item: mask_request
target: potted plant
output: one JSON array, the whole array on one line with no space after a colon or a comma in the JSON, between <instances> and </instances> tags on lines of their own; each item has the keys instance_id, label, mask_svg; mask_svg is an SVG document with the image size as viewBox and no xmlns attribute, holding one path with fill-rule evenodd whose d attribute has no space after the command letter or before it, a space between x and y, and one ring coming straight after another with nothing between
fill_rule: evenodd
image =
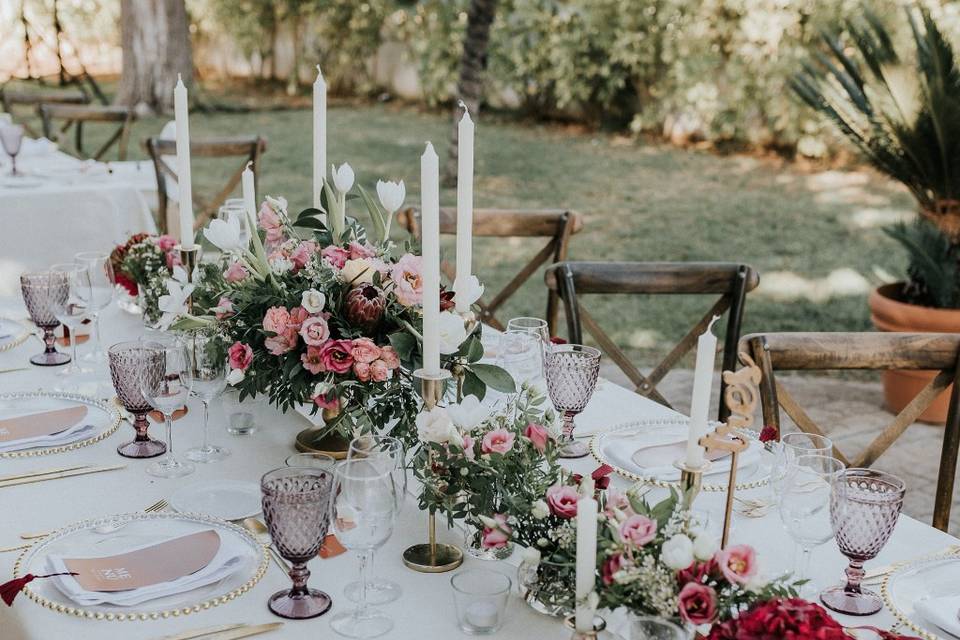
<instances>
[{"instance_id":1,"label":"potted plant","mask_svg":"<svg viewBox=\"0 0 960 640\"><path fill-rule=\"evenodd\" d=\"M892 34L870 11L845 23L846 39L834 34L824 34L825 51L818 49L791 80L792 89L805 102L832 121L876 169L905 185L917 201L918 217L914 224L900 224L885 231L908 252L909 264L905 281L880 286L870 294L869 303L873 322L878 330L916 332L960 332L960 71L953 50L925 8L907 9L912 45L909 51L897 51ZM892 411L900 411L929 381L934 373L897 371L885 373L883 382L887 405ZM921 416L923 422L945 422L949 389Z\"/></svg>"}]
</instances>

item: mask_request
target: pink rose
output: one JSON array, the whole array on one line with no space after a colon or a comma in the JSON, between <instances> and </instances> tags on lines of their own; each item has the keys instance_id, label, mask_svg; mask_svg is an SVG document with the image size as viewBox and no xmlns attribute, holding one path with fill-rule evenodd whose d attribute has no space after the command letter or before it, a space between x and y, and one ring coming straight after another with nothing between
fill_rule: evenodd
<instances>
[{"instance_id":1,"label":"pink rose","mask_svg":"<svg viewBox=\"0 0 960 640\"><path fill-rule=\"evenodd\" d=\"M329 409L336 410L339 406L339 398L331 393L314 396L312 399L314 403L322 409Z\"/></svg>"},{"instance_id":2,"label":"pink rose","mask_svg":"<svg viewBox=\"0 0 960 640\"><path fill-rule=\"evenodd\" d=\"M529 439L535 448L540 452L544 452L548 441L550 437L549 433L544 426L534 423L528 423L528 424L524 431L524 436Z\"/></svg>"},{"instance_id":3,"label":"pink rose","mask_svg":"<svg viewBox=\"0 0 960 640\"><path fill-rule=\"evenodd\" d=\"M265 200L260 209L258 219L260 227L265 230L267 243L272 244L277 244L283 240L283 232L281 220L278 215L269 204Z\"/></svg>"},{"instance_id":4,"label":"pink rose","mask_svg":"<svg viewBox=\"0 0 960 640\"><path fill-rule=\"evenodd\" d=\"M229 298L222 296L219 300L216 307L215 316L218 319L223 319L233 314L234 310L232 302Z\"/></svg>"},{"instance_id":5,"label":"pink rose","mask_svg":"<svg viewBox=\"0 0 960 640\"><path fill-rule=\"evenodd\" d=\"M467 459L474 460L475 458L475 450L474 452L475 440L471 436L467 435L463 435L462 439L464 454Z\"/></svg>"},{"instance_id":6,"label":"pink rose","mask_svg":"<svg viewBox=\"0 0 960 640\"><path fill-rule=\"evenodd\" d=\"M391 269L391 279L395 285L394 293L401 304L408 307L422 303L422 257L411 254L405 254Z\"/></svg>"},{"instance_id":7,"label":"pink rose","mask_svg":"<svg viewBox=\"0 0 960 640\"><path fill-rule=\"evenodd\" d=\"M316 243L313 241L304 241L299 243L289 257L294 266L294 271L298 271L306 266L309 262L312 256L316 251Z\"/></svg>"},{"instance_id":8,"label":"pink rose","mask_svg":"<svg viewBox=\"0 0 960 640\"><path fill-rule=\"evenodd\" d=\"M643 515L633 515L628 518L620 525L619 534L622 541L626 543L641 547L653 540L657 531L657 525L655 521Z\"/></svg>"},{"instance_id":9,"label":"pink rose","mask_svg":"<svg viewBox=\"0 0 960 640\"><path fill-rule=\"evenodd\" d=\"M494 514L493 519L497 522L497 527L484 527L481 537L481 545L483 549L494 549L506 547L509 541L511 530L507 523L507 517L502 514Z\"/></svg>"},{"instance_id":10,"label":"pink rose","mask_svg":"<svg viewBox=\"0 0 960 640\"><path fill-rule=\"evenodd\" d=\"M161 251L168 252L172 250L178 243L174 237L170 235L165 234L158 237L157 241L157 245Z\"/></svg>"},{"instance_id":11,"label":"pink rose","mask_svg":"<svg viewBox=\"0 0 960 640\"><path fill-rule=\"evenodd\" d=\"M274 355L281 355L290 351L296 347L298 339L298 335L296 329L290 328L284 328L280 333L275 336L269 337L265 340L265 347Z\"/></svg>"},{"instance_id":12,"label":"pink rose","mask_svg":"<svg viewBox=\"0 0 960 640\"><path fill-rule=\"evenodd\" d=\"M229 364L232 369L246 370L252 362L253 354L251 347L246 344L237 341L228 349Z\"/></svg>"},{"instance_id":13,"label":"pink rose","mask_svg":"<svg viewBox=\"0 0 960 640\"><path fill-rule=\"evenodd\" d=\"M360 338L353 341L352 356L356 362L357 361L369 364L381 357L381 351L371 339L367 338Z\"/></svg>"},{"instance_id":14,"label":"pink rose","mask_svg":"<svg viewBox=\"0 0 960 640\"><path fill-rule=\"evenodd\" d=\"M392 346L386 346L381 348L380 359L386 365L388 369L395 369L399 367L400 363L398 355Z\"/></svg>"},{"instance_id":15,"label":"pink rose","mask_svg":"<svg viewBox=\"0 0 960 640\"><path fill-rule=\"evenodd\" d=\"M368 244L361 244L355 241L351 241L348 246L349 250L349 259L373 258L376 254L375 249Z\"/></svg>"},{"instance_id":16,"label":"pink rose","mask_svg":"<svg viewBox=\"0 0 960 640\"><path fill-rule=\"evenodd\" d=\"M304 320L300 327L299 332L307 345L316 346L320 346L327 342L330 336L329 326L324 318L317 316L313 316Z\"/></svg>"},{"instance_id":17,"label":"pink rose","mask_svg":"<svg viewBox=\"0 0 960 640\"><path fill-rule=\"evenodd\" d=\"M617 554L606 559L601 567L601 577L602 583L606 586L610 586L614 581L613 577L616 572L620 570L623 560L622 554Z\"/></svg>"},{"instance_id":18,"label":"pink rose","mask_svg":"<svg viewBox=\"0 0 960 640\"><path fill-rule=\"evenodd\" d=\"M288 322L288 326L296 329L299 331L302 325L310 316L309 312L301 306L297 306L290 310L290 318Z\"/></svg>"},{"instance_id":19,"label":"pink rose","mask_svg":"<svg viewBox=\"0 0 960 640\"><path fill-rule=\"evenodd\" d=\"M695 625L712 623L716 616L716 594L713 588L706 585L694 582L688 582L681 590L678 597L678 607L681 619Z\"/></svg>"},{"instance_id":20,"label":"pink rose","mask_svg":"<svg viewBox=\"0 0 960 640\"><path fill-rule=\"evenodd\" d=\"M279 334L287 330L290 319L290 313L285 307L276 306L268 309L265 314L263 321L263 326L264 330L272 333Z\"/></svg>"},{"instance_id":21,"label":"pink rose","mask_svg":"<svg viewBox=\"0 0 960 640\"><path fill-rule=\"evenodd\" d=\"M552 513L557 516L566 519L571 519L577 515L577 503L579 499L579 495L575 488L571 486L554 485L547 489L546 494L546 501Z\"/></svg>"},{"instance_id":22,"label":"pink rose","mask_svg":"<svg viewBox=\"0 0 960 640\"><path fill-rule=\"evenodd\" d=\"M383 382L389 379L390 375L390 370L382 360L377 360L370 364L370 371L372 379L377 382Z\"/></svg>"},{"instance_id":23,"label":"pink rose","mask_svg":"<svg viewBox=\"0 0 960 640\"><path fill-rule=\"evenodd\" d=\"M346 249L334 245L330 245L321 249L321 256L326 259L329 263L337 269L342 269L347 260L350 259L350 252Z\"/></svg>"},{"instance_id":24,"label":"pink rose","mask_svg":"<svg viewBox=\"0 0 960 640\"><path fill-rule=\"evenodd\" d=\"M368 363L355 361L353 365L353 373L360 382L368 382L371 377L371 365Z\"/></svg>"},{"instance_id":25,"label":"pink rose","mask_svg":"<svg viewBox=\"0 0 960 640\"><path fill-rule=\"evenodd\" d=\"M615 489L610 489L607 494L605 509L607 515L613 516L615 509L628 515L629 516L634 514L633 510L626 494Z\"/></svg>"},{"instance_id":26,"label":"pink rose","mask_svg":"<svg viewBox=\"0 0 960 640\"><path fill-rule=\"evenodd\" d=\"M229 283L234 283L239 282L246 278L249 274L246 268L239 262L232 262L223 274L224 279Z\"/></svg>"},{"instance_id":27,"label":"pink rose","mask_svg":"<svg viewBox=\"0 0 960 640\"><path fill-rule=\"evenodd\" d=\"M734 545L718 552L715 559L724 577L733 584L746 584L757 573L756 552L750 545Z\"/></svg>"},{"instance_id":28,"label":"pink rose","mask_svg":"<svg viewBox=\"0 0 960 640\"><path fill-rule=\"evenodd\" d=\"M495 429L485 434L481 442L481 451L484 453L497 453L504 454L508 452L512 449L515 438L514 434L504 429Z\"/></svg>"},{"instance_id":29,"label":"pink rose","mask_svg":"<svg viewBox=\"0 0 960 640\"><path fill-rule=\"evenodd\" d=\"M301 362L306 370L315 375L324 371L324 367L322 359L320 355L320 347L308 346L306 352L301 355Z\"/></svg>"},{"instance_id":30,"label":"pink rose","mask_svg":"<svg viewBox=\"0 0 960 640\"><path fill-rule=\"evenodd\" d=\"M340 374L345 373L350 370L353 364L353 358L351 354L352 346L352 340L328 340L321 348L320 356L324 364L325 370Z\"/></svg>"}]
</instances>

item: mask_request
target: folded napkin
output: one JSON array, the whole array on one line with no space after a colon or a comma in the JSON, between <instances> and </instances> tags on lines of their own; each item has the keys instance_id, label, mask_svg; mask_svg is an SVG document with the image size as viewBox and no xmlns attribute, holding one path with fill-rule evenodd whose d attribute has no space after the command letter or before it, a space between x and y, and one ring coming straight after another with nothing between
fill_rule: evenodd
<instances>
[{"instance_id":1,"label":"folded napkin","mask_svg":"<svg viewBox=\"0 0 960 640\"><path fill-rule=\"evenodd\" d=\"M683 457L683 453L670 460L663 460L661 464L641 466L634 462L633 457L638 450L638 436L635 431L621 436L612 435L605 439L603 453L617 466L632 473L668 482L680 480L680 470L673 465L676 459ZM738 470L757 463L761 457L762 444L752 440L748 449L738 456ZM643 448L675 443L679 441L675 432L665 433L661 437L644 434ZM706 476L729 473L732 456L727 456L713 461Z\"/></svg>"},{"instance_id":2,"label":"folded napkin","mask_svg":"<svg viewBox=\"0 0 960 640\"><path fill-rule=\"evenodd\" d=\"M943 630L955 636L960 638L960 619L958 615L960 611L960 595L955 595L931 598L917 601L914 606L915 610L926 620Z\"/></svg>"},{"instance_id":3,"label":"folded napkin","mask_svg":"<svg viewBox=\"0 0 960 640\"><path fill-rule=\"evenodd\" d=\"M93 591L84 589L74 577L69 575L53 577L54 584L65 596L77 604L85 606L108 604L119 606L133 606L147 601L183 593L218 582L243 569L256 560L253 550L236 536L224 536L217 534L219 538L219 547L214 556L205 566L194 572L176 579L122 591ZM50 573L69 572L63 556L50 554L46 560L45 570ZM126 550L121 553L129 553L148 549L160 543L154 543ZM112 576L123 571L125 567L114 567Z\"/></svg>"},{"instance_id":4,"label":"folded napkin","mask_svg":"<svg viewBox=\"0 0 960 640\"><path fill-rule=\"evenodd\" d=\"M88 411L78 412L79 417L77 421L54 433L43 435L36 435L0 442L0 452L14 451L37 447L46 447L59 446L90 437L97 427L88 420ZM0 421L4 420L34 416L38 418L53 411L64 410L62 406L55 407L36 408L32 410L15 412L11 411L4 412L0 406ZM87 409L81 405L75 408Z\"/></svg>"},{"instance_id":5,"label":"folded napkin","mask_svg":"<svg viewBox=\"0 0 960 640\"><path fill-rule=\"evenodd\" d=\"M24 157L29 156L54 154L58 148L57 144L44 137L35 139L24 137L20 152Z\"/></svg>"}]
</instances>

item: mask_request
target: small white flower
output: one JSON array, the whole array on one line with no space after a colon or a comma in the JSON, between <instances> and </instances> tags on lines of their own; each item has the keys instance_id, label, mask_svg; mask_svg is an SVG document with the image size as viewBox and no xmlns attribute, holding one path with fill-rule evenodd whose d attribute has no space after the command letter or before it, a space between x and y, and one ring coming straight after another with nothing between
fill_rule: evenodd
<instances>
[{"instance_id":1,"label":"small white flower","mask_svg":"<svg viewBox=\"0 0 960 640\"><path fill-rule=\"evenodd\" d=\"M474 429L480 425L488 418L491 413L491 409L481 403L479 399L474 395L467 395L459 404L452 404L447 407L447 411L454 424L461 429L468 432Z\"/></svg>"},{"instance_id":2,"label":"small white flower","mask_svg":"<svg viewBox=\"0 0 960 640\"><path fill-rule=\"evenodd\" d=\"M266 202L279 214L286 215L288 207L288 201L283 197L275 197L267 195L265 198Z\"/></svg>"},{"instance_id":3,"label":"small white flower","mask_svg":"<svg viewBox=\"0 0 960 640\"><path fill-rule=\"evenodd\" d=\"M357 259L347 259L339 273L339 277L343 282L357 286L372 283L375 270L369 260L365 258L359 258Z\"/></svg>"},{"instance_id":4,"label":"small white flower","mask_svg":"<svg viewBox=\"0 0 960 640\"><path fill-rule=\"evenodd\" d=\"M541 560L541 551L531 547L525 547L521 554L522 561L531 565L538 565Z\"/></svg>"},{"instance_id":5,"label":"small white flower","mask_svg":"<svg viewBox=\"0 0 960 640\"><path fill-rule=\"evenodd\" d=\"M290 271L294 268L293 262L287 258L280 256L269 260L269 264L271 271L274 275L282 275Z\"/></svg>"},{"instance_id":6,"label":"small white flower","mask_svg":"<svg viewBox=\"0 0 960 640\"><path fill-rule=\"evenodd\" d=\"M325 294L315 289L309 289L302 293L301 306L313 315L321 312L325 306L326 298Z\"/></svg>"},{"instance_id":7,"label":"small white flower","mask_svg":"<svg viewBox=\"0 0 960 640\"><path fill-rule=\"evenodd\" d=\"M542 537L537 540L537 545L541 547L546 547L549 545L549 541L545 538Z\"/></svg>"},{"instance_id":8,"label":"small white flower","mask_svg":"<svg viewBox=\"0 0 960 640\"><path fill-rule=\"evenodd\" d=\"M685 534L677 534L665 542L661 549L660 560L669 568L675 570L679 570L686 569L694 562L693 543Z\"/></svg>"},{"instance_id":9,"label":"small white flower","mask_svg":"<svg viewBox=\"0 0 960 640\"><path fill-rule=\"evenodd\" d=\"M391 214L397 211L402 205L405 198L405 186L403 180L397 182L393 182L378 180L377 185L377 191L380 202L386 211Z\"/></svg>"},{"instance_id":10,"label":"small white flower","mask_svg":"<svg viewBox=\"0 0 960 640\"><path fill-rule=\"evenodd\" d=\"M466 467L461 467L460 472L461 475L465 477L465 476L469 475L469 469Z\"/></svg>"},{"instance_id":11,"label":"small white flower","mask_svg":"<svg viewBox=\"0 0 960 640\"><path fill-rule=\"evenodd\" d=\"M532 506L531 511L531 515L536 519L543 519L549 516L550 512L549 507L544 500L537 500Z\"/></svg>"},{"instance_id":12,"label":"small white flower","mask_svg":"<svg viewBox=\"0 0 960 640\"><path fill-rule=\"evenodd\" d=\"M335 188L342 194L347 193L352 187L354 182L355 176L354 172L351 166L345 162L338 168L331 164L332 178Z\"/></svg>"},{"instance_id":13,"label":"small white flower","mask_svg":"<svg viewBox=\"0 0 960 640\"><path fill-rule=\"evenodd\" d=\"M480 299L484 291L484 287L475 275L471 275L465 277L457 278L454 284L454 289L455 293L454 300L457 309L461 311L465 311L469 310L470 306Z\"/></svg>"},{"instance_id":14,"label":"small white flower","mask_svg":"<svg viewBox=\"0 0 960 640\"><path fill-rule=\"evenodd\" d=\"M416 418L417 434L419 439L424 442L447 443L462 445L462 439L453 424L445 408L437 406L430 410L421 412Z\"/></svg>"},{"instance_id":15,"label":"small white flower","mask_svg":"<svg viewBox=\"0 0 960 640\"><path fill-rule=\"evenodd\" d=\"M217 219L213 219L207 227L203 229L203 235L210 242L224 252L230 252L242 247L241 242L241 232L240 219L236 216L232 216L227 220Z\"/></svg>"},{"instance_id":16,"label":"small white flower","mask_svg":"<svg viewBox=\"0 0 960 640\"><path fill-rule=\"evenodd\" d=\"M450 311L439 313L438 334L439 332L439 349L442 354L452 354L457 352L462 344L467 339L467 333L463 319Z\"/></svg>"},{"instance_id":17,"label":"small white flower","mask_svg":"<svg viewBox=\"0 0 960 640\"><path fill-rule=\"evenodd\" d=\"M333 385L324 381L322 381L315 384L311 397L326 396L332 389Z\"/></svg>"},{"instance_id":18,"label":"small white flower","mask_svg":"<svg viewBox=\"0 0 960 640\"><path fill-rule=\"evenodd\" d=\"M232 369L229 373L226 378L227 383L232 386L235 386L244 380L245 376L245 372L240 369Z\"/></svg>"},{"instance_id":19,"label":"small white flower","mask_svg":"<svg viewBox=\"0 0 960 640\"><path fill-rule=\"evenodd\" d=\"M500 526L498 522L492 518L480 514L479 519L484 526L491 529L496 529Z\"/></svg>"},{"instance_id":20,"label":"small white flower","mask_svg":"<svg viewBox=\"0 0 960 640\"><path fill-rule=\"evenodd\" d=\"M693 546L693 553L696 559L702 561L707 561L714 557L719 548L717 542L714 537L703 531L695 538Z\"/></svg>"}]
</instances>

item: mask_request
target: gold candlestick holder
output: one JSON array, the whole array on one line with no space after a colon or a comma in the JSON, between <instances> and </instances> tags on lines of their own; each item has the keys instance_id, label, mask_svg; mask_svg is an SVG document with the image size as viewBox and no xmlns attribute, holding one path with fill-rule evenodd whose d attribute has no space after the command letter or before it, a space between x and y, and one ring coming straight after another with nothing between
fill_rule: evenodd
<instances>
[{"instance_id":1,"label":"gold candlestick holder","mask_svg":"<svg viewBox=\"0 0 960 640\"><path fill-rule=\"evenodd\" d=\"M572 631L571 640L597 640L599 633L605 630L606 624L605 619L595 614L592 623L594 628L590 631L579 631L576 629L575 616L570 616L564 619L564 626Z\"/></svg>"},{"instance_id":2,"label":"gold candlestick holder","mask_svg":"<svg viewBox=\"0 0 960 640\"><path fill-rule=\"evenodd\" d=\"M200 260L201 249L199 245L194 245L189 248L184 248L181 244L175 247L179 254L182 268L185 270L188 283L193 283L194 276L194 272ZM192 314L192 294L186 301L188 311Z\"/></svg>"},{"instance_id":3,"label":"gold candlestick holder","mask_svg":"<svg viewBox=\"0 0 960 640\"><path fill-rule=\"evenodd\" d=\"M463 563L463 551L455 545L439 543L436 540L436 514L431 512L428 517L428 542L414 545L403 551L403 562L410 569L424 573L440 573L453 570ZM446 382L452 375L445 369L433 374L419 368L413 375L420 380L425 410L431 410L438 405L444 394Z\"/></svg>"},{"instance_id":4,"label":"gold candlestick holder","mask_svg":"<svg viewBox=\"0 0 960 640\"><path fill-rule=\"evenodd\" d=\"M692 508L694 501L701 491L702 485L702 476L711 466L710 462L706 461L699 467L688 465L685 459L675 461L674 466L681 471L680 483L681 503L684 511L689 512Z\"/></svg>"}]
</instances>

